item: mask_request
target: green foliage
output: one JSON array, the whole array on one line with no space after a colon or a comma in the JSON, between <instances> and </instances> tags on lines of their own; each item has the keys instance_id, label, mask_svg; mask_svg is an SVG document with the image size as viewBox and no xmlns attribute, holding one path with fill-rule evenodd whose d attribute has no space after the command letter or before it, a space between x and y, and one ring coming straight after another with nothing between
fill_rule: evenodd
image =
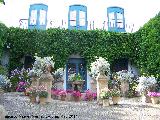
<instances>
[{"instance_id":1,"label":"green foliage","mask_svg":"<svg viewBox=\"0 0 160 120\"><path fill-rule=\"evenodd\" d=\"M46 91L41 91L38 93L39 97L42 97L47 98L48 94L48 92Z\"/></svg>"},{"instance_id":2,"label":"green foliage","mask_svg":"<svg viewBox=\"0 0 160 120\"><path fill-rule=\"evenodd\" d=\"M18 28L10 28L7 35L6 34L7 43L11 43L10 54L10 69L12 69L16 67L21 65L19 61L17 61L25 55L32 55L32 56L36 53L38 54L37 55L42 57L49 56L53 56L55 60L55 69L62 67L66 64L68 58L71 54L75 54L77 53L81 55L82 57L86 58L88 69L91 62L95 61L95 56L99 57L100 56L104 58L109 58L107 59L110 63L111 62L115 59L124 58L132 58L133 54L132 54L134 49L132 44L131 44L133 40L129 33L118 33L110 32L99 30L91 30L87 31L75 30L51 29L45 30L47 31L30 30L26 30Z\"/></svg>"},{"instance_id":3,"label":"green foliage","mask_svg":"<svg viewBox=\"0 0 160 120\"><path fill-rule=\"evenodd\" d=\"M160 22L159 24L160 19L160 15L158 14L147 23L139 30L136 34L140 36L139 39L137 36L138 45L137 64L140 69L143 74L144 72L150 75L160 76Z\"/></svg>"},{"instance_id":4,"label":"green foliage","mask_svg":"<svg viewBox=\"0 0 160 120\"><path fill-rule=\"evenodd\" d=\"M2 23L0 23L0 57L2 55L3 47L4 49L6 39L7 39L5 35L7 34L7 32L8 28Z\"/></svg>"},{"instance_id":5,"label":"green foliage","mask_svg":"<svg viewBox=\"0 0 160 120\"><path fill-rule=\"evenodd\" d=\"M110 91L106 92L107 91L102 91L100 94L100 98L103 99L110 99L108 98L112 96L111 95Z\"/></svg>"},{"instance_id":6,"label":"green foliage","mask_svg":"<svg viewBox=\"0 0 160 120\"><path fill-rule=\"evenodd\" d=\"M111 96L113 97L117 97L121 96L120 90L116 89L112 89L114 90L111 90Z\"/></svg>"},{"instance_id":7,"label":"green foliage","mask_svg":"<svg viewBox=\"0 0 160 120\"><path fill-rule=\"evenodd\" d=\"M8 75L8 69L7 68L2 66L1 64L0 66L0 74L4 75Z\"/></svg>"},{"instance_id":8,"label":"green foliage","mask_svg":"<svg viewBox=\"0 0 160 120\"><path fill-rule=\"evenodd\" d=\"M137 94L136 89L138 85L138 84L137 80L132 80L129 84L129 91L127 93L127 97L132 98L132 97L136 97L136 92Z\"/></svg>"},{"instance_id":9,"label":"green foliage","mask_svg":"<svg viewBox=\"0 0 160 120\"><path fill-rule=\"evenodd\" d=\"M53 29L49 29L44 31L42 30L28 30L17 28L6 28L4 24L0 24L0 55L3 49L7 44L11 43L10 50L10 63L9 67L11 71L12 70L17 67L22 66L22 65L19 61L23 56L28 55L34 56L36 52L38 56L43 57L49 56L53 56L55 61L55 70L58 68L64 67L68 59L71 54L78 54L85 58L87 65L88 69L90 69L90 63L95 61L95 56L100 57L107 58L110 64L115 60L125 58L130 60L143 72L160 76L160 21L160 16L159 14L154 18L147 23L138 31L134 33L120 33L110 32L103 30L90 30L86 31L80 30L75 30Z\"/></svg>"}]
</instances>

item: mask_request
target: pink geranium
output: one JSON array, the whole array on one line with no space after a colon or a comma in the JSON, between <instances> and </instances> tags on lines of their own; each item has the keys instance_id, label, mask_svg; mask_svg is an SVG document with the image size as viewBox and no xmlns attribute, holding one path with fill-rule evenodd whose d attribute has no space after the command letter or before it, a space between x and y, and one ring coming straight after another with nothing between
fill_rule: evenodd
<instances>
[{"instance_id":1,"label":"pink geranium","mask_svg":"<svg viewBox=\"0 0 160 120\"><path fill-rule=\"evenodd\" d=\"M62 96L66 96L67 94L68 93L64 90L63 90L59 92L59 95Z\"/></svg>"},{"instance_id":2,"label":"pink geranium","mask_svg":"<svg viewBox=\"0 0 160 120\"><path fill-rule=\"evenodd\" d=\"M79 92L81 91L73 91L72 95L76 97L81 97L83 95Z\"/></svg>"},{"instance_id":3,"label":"pink geranium","mask_svg":"<svg viewBox=\"0 0 160 120\"><path fill-rule=\"evenodd\" d=\"M147 95L151 97L160 97L160 93L156 92L148 92L148 94Z\"/></svg>"}]
</instances>

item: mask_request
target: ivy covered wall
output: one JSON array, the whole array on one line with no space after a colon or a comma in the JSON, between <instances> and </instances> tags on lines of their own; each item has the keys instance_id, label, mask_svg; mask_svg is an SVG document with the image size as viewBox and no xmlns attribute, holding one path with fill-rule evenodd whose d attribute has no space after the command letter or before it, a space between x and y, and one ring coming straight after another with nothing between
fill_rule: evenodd
<instances>
[{"instance_id":1,"label":"ivy covered wall","mask_svg":"<svg viewBox=\"0 0 160 120\"><path fill-rule=\"evenodd\" d=\"M95 56L99 57L100 56L106 58L111 62L115 59L123 58L127 58L132 59L134 55L134 50L133 39L132 35L125 33L116 33L104 31L97 30L89 31L81 31L57 29L49 29L45 31L36 31L38 30L31 31L18 28L10 28L5 36L7 37L7 43L11 43L10 54L11 54L10 59L10 67L13 68L19 66L19 64L18 59L22 58L25 55L30 55L34 56L35 52L36 53L40 56L54 56L56 64L56 68L61 67L63 67L71 54L75 54L77 53L81 55L82 57L86 58L87 62L89 63L95 60Z\"/></svg>"},{"instance_id":2,"label":"ivy covered wall","mask_svg":"<svg viewBox=\"0 0 160 120\"><path fill-rule=\"evenodd\" d=\"M19 61L24 55L29 55L34 56L36 52L40 56L54 56L56 64L55 69L59 68L64 66L70 55L78 53L87 60L88 66L95 60L95 56L100 57L107 58L111 64L115 59L126 58L130 60L143 72L147 72L155 75L160 73L160 16L158 15L152 19L147 23L138 31L134 33L118 33L110 32L103 30L93 30L85 31L75 30L53 29L49 29L45 31L41 31L35 30L31 31L18 28L11 28L4 30L8 32L0 32L0 39L3 44L0 49L2 50L3 45L9 43L11 44L10 49L10 69L14 68L21 65ZM2 26L1 24L0 29L5 29Z\"/></svg>"}]
</instances>

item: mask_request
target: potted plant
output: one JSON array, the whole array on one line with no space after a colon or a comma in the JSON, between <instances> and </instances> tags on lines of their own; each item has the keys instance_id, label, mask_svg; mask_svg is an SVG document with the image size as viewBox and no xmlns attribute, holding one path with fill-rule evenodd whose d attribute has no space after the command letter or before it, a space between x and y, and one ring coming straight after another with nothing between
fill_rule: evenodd
<instances>
[{"instance_id":1,"label":"potted plant","mask_svg":"<svg viewBox=\"0 0 160 120\"><path fill-rule=\"evenodd\" d=\"M29 96L30 100L31 103L35 103L36 102L37 92L37 87L35 86L32 87L28 88L27 87L26 91Z\"/></svg>"},{"instance_id":2,"label":"potted plant","mask_svg":"<svg viewBox=\"0 0 160 120\"><path fill-rule=\"evenodd\" d=\"M93 94L90 90L86 90L85 92L85 96L84 96L86 101L92 101L94 98Z\"/></svg>"},{"instance_id":3,"label":"potted plant","mask_svg":"<svg viewBox=\"0 0 160 120\"><path fill-rule=\"evenodd\" d=\"M46 102L48 95L47 89L43 86L39 86L38 89L38 97L39 95L40 104L45 104L47 101Z\"/></svg>"},{"instance_id":4,"label":"potted plant","mask_svg":"<svg viewBox=\"0 0 160 120\"><path fill-rule=\"evenodd\" d=\"M101 98L103 102L103 106L109 106L109 98L111 95L110 91L104 91L100 92L100 98Z\"/></svg>"},{"instance_id":5,"label":"potted plant","mask_svg":"<svg viewBox=\"0 0 160 120\"><path fill-rule=\"evenodd\" d=\"M53 99L58 100L59 94L60 91L62 91L57 89L53 89L51 90L51 94L53 98Z\"/></svg>"},{"instance_id":6,"label":"potted plant","mask_svg":"<svg viewBox=\"0 0 160 120\"><path fill-rule=\"evenodd\" d=\"M67 94L67 100L69 101L73 101L74 100L73 95L73 91L75 90L66 90Z\"/></svg>"},{"instance_id":7,"label":"potted plant","mask_svg":"<svg viewBox=\"0 0 160 120\"><path fill-rule=\"evenodd\" d=\"M68 93L64 90L63 90L59 92L59 95L62 101L65 101L67 94Z\"/></svg>"},{"instance_id":8,"label":"potted plant","mask_svg":"<svg viewBox=\"0 0 160 120\"><path fill-rule=\"evenodd\" d=\"M111 89L111 94L112 100L114 105L117 105L120 99L120 97L121 95L119 90L115 89L113 89L112 91Z\"/></svg>"},{"instance_id":9,"label":"potted plant","mask_svg":"<svg viewBox=\"0 0 160 120\"><path fill-rule=\"evenodd\" d=\"M129 82L131 82L133 80L134 74L133 74L129 71L125 70L121 70L123 71L116 72L114 76L114 79L117 79L120 83L120 88L123 96L127 96L127 93L129 89Z\"/></svg>"},{"instance_id":10,"label":"potted plant","mask_svg":"<svg viewBox=\"0 0 160 120\"><path fill-rule=\"evenodd\" d=\"M104 75L107 74L108 75L110 71L110 66L109 62L104 59L105 58L100 57L98 58L97 58L95 62L91 63L91 69L90 73L93 78L94 78L95 80L99 73L100 74Z\"/></svg>"},{"instance_id":11,"label":"potted plant","mask_svg":"<svg viewBox=\"0 0 160 120\"><path fill-rule=\"evenodd\" d=\"M148 92L148 94L147 95L151 97L151 100L153 104L158 104L159 102L160 93L156 92Z\"/></svg>"},{"instance_id":12,"label":"potted plant","mask_svg":"<svg viewBox=\"0 0 160 120\"><path fill-rule=\"evenodd\" d=\"M155 85L157 81L156 80L154 76L144 76L144 75L140 77L139 78L138 82L139 81L137 88L137 90L142 96L142 102L150 103L151 101L150 97L146 94L149 92L150 92L150 88L154 85Z\"/></svg>"},{"instance_id":13,"label":"potted plant","mask_svg":"<svg viewBox=\"0 0 160 120\"><path fill-rule=\"evenodd\" d=\"M77 75L75 74L71 74L69 79L71 82L73 90L83 91L82 90L84 82L84 81L79 73Z\"/></svg>"},{"instance_id":14,"label":"potted plant","mask_svg":"<svg viewBox=\"0 0 160 120\"><path fill-rule=\"evenodd\" d=\"M82 95L80 91L73 91L72 94L74 101L76 102L80 101Z\"/></svg>"}]
</instances>

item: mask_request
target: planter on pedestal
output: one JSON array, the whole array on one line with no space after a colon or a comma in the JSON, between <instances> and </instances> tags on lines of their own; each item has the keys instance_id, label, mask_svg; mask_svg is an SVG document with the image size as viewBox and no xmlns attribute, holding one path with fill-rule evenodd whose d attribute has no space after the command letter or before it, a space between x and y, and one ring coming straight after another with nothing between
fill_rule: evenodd
<instances>
[{"instance_id":1,"label":"planter on pedestal","mask_svg":"<svg viewBox=\"0 0 160 120\"><path fill-rule=\"evenodd\" d=\"M72 89L78 91L82 92L84 83L86 81L82 80L76 80L72 82Z\"/></svg>"},{"instance_id":2,"label":"planter on pedestal","mask_svg":"<svg viewBox=\"0 0 160 120\"><path fill-rule=\"evenodd\" d=\"M121 84L121 88L122 96L126 97L128 95L126 95L129 90L129 83L126 81L122 81Z\"/></svg>"},{"instance_id":3,"label":"planter on pedestal","mask_svg":"<svg viewBox=\"0 0 160 120\"><path fill-rule=\"evenodd\" d=\"M99 104L100 98L100 93L102 90L103 89L108 89L108 80L107 76L101 73L100 73L97 78L97 101Z\"/></svg>"},{"instance_id":4,"label":"planter on pedestal","mask_svg":"<svg viewBox=\"0 0 160 120\"><path fill-rule=\"evenodd\" d=\"M48 95L46 99L47 99L47 102L51 102L52 101L51 94L51 90L53 77L50 72L51 71L46 71L46 72L42 74L39 81L39 85L42 85L43 86L47 89Z\"/></svg>"}]
</instances>

